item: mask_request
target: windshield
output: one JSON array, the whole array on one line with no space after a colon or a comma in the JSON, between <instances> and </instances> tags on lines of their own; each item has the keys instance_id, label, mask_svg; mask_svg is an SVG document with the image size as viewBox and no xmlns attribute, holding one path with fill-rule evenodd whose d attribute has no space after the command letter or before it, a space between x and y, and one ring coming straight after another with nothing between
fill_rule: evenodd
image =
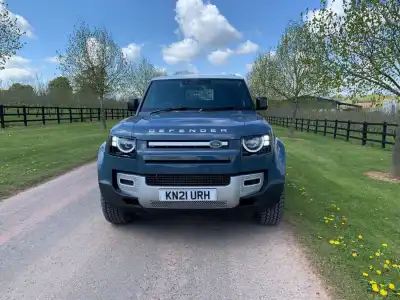
<instances>
[{"instance_id":1,"label":"windshield","mask_svg":"<svg viewBox=\"0 0 400 300\"><path fill-rule=\"evenodd\" d=\"M191 108L202 109L224 107L233 107L236 109L253 109L253 103L245 81L240 79L172 79L168 80L161 80L152 82L143 100L143 105L140 111L152 111L161 109L185 107Z\"/></svg>"}]
</instances>

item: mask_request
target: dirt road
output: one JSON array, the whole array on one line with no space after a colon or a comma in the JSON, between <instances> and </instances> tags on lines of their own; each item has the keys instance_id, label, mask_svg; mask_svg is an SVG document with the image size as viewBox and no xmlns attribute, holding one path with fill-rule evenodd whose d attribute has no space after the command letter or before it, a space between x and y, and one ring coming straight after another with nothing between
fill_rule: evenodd
<instances>
[{"instance_id":1,"label":"dirt road","mask_svg":"<svg viewBox=\"0 0 400 300\"><path fill-rule=\"evenodd\" d=\"M0 202L0 300L29 299L85 300L98 299L116 300L141 299L202 299L206 300L239 299L278 299L282 300L301 299L328 299L320 281L316 278L297 246L289 229L283 224L276 228L261 227L250 222L247 217L223 213L207 214L159 214L141 219L135 224L127 226L113 226L104 220L100 208L95 163L85 166L42 185Z\"/></svg>"}]
</instances>

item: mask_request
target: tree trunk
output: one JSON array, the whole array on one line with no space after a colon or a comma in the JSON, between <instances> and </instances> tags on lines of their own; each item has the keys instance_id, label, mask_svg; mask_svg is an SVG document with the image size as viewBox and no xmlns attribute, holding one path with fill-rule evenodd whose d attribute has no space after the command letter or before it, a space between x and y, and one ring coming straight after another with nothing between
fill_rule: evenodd
<instances>
[{"instance_id":1,"label":"tree trunk","mask_svg":"<svg viewBox=\"0 0 400 300\"><path fill-rule=\"evenodd\" d=\"M395 112L398 114L397 123L398 125L396 129L396 133L395 144L392 151L392 174L391 174L393 178L399 178L400 180L400 116L399 112Z\"/></svg>"},{"instance_id":2,"label":"tree trunk","mask_svg":"<svg viewBox=\"0 0 400 300\"><path fill-rule=\"evenodd\" d=\"M295 107L292 114L292 122L290 128L290 132L289 137L292 138L294 137L295 124L296 120L297 113L298 109L298 98L299 97L295 96Z\"/></svg>"},{"instance_id":3,"label":"tree trunk","mask_svg":"<svg viewBox=\"0 0 400 300\"><path fill-rule=\"evenodd\" d=\"M104 130L108 129L107 128L105 116L104 109L104 97L102 94L100 97L100 105L101 121L103 129Z\"/></svg>"}]
</instances>

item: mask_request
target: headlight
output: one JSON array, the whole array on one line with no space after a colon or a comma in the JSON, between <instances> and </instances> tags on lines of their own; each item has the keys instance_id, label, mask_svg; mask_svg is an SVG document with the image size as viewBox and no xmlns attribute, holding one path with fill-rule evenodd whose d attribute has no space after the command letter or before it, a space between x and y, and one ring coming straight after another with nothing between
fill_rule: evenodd
<instances>
[{"instance_id":1,"label":"headlight","mask_svg":"<svg viewBox=\"0 0 400 300\"><path fill-rule=\"evenodd\" d=\"M135 150L136 146L136 139L121 138L121 137L112 136L111 143L111 148L117 149L118 151L123 153L126 154L130 153Z\"/></svg>"},{"instance_id":2,"label":"headlight","mask_svg":"<svg viewBox=\"0 0 400 300\"><path fill-rule=\"evenodd\" d=\"M242 145L245 150L250 153L256 153L263 149L265 147L271 146L270 145L270 136L268 135L264 135L262 136L258 136L246 137L242 139Z\"/></svg>"}]
</instances>

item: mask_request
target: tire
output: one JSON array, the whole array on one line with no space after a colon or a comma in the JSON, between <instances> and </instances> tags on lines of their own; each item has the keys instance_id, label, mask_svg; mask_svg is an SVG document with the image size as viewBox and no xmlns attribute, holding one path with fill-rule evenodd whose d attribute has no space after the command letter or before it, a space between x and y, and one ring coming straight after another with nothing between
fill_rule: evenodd
<instances>
[{"instance_id":1,"label":"tire","mask_svg":"<svg viewBox=\"0 0 400 300\"><path fill-rule=\"evenodd\" d=\"M101 205L103 214L106 220L111 223L117 225L129 224L129 223L133 222L134 218L134 215L125 211L125 210L119 207L117 207L111 204L102 196L101 197Z\"/></svg>"},{"instance_id":2,"label":"tire","mask_svg":"<svg viewBox=\"0 0 400 300\"><path fill-rule=\"evenodd\" d=\"M265 210L255 212L255 216L257 221L260 225L278 225L281 221L283 219L284 211L285 194L284 189L281 194L278 202L273 206Z\"/></svg>"}]
</instances>

